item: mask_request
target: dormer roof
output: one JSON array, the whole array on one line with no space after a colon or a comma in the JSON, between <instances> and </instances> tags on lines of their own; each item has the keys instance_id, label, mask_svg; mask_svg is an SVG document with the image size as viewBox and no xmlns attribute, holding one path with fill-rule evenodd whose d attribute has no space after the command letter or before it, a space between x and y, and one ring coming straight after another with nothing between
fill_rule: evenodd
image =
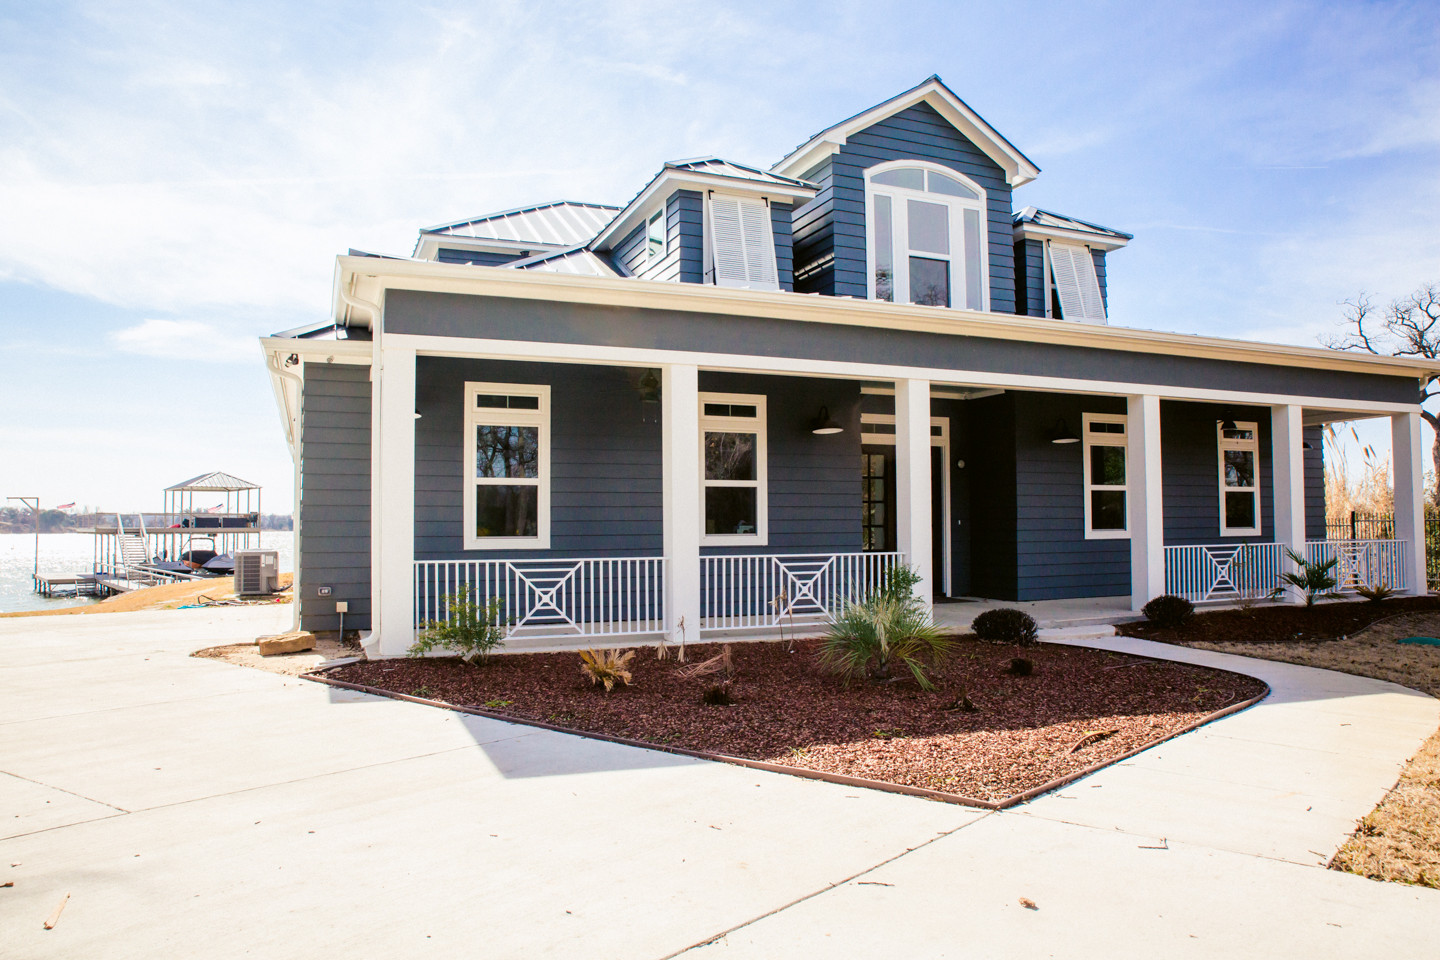
<instances>
[{"instance_id":1,"label":"dormer roof","mask_svg":"<svg viewBox=\"0 0 1440 960\"><path fill-rule=\"evenodd\" d=\"M619 208L610 205L569 201L556 201L492 213L421 229L414 255L418 259L432 259L435 250L442 246L498 252L520 252L553 250L586 243L615 216Z\"/></svg>"},{"instance_id":2,"label":"dormer roof","mask_svg":"<svg viewBox=\"0 0 1440 960\"><path fill-rule=\"evenodd\" d=\"M1108 251L1123 247L1132 239L1133 235L1086 221L1030 206L1015 213L1013 217L1015 239L1052 239L1086 244L1091 247Z\"/></svg>"},{"instance_id":3,"label":"dormer roof","mask_svg":"<svg viewBox=\"0 0 1440 960\"><path fill-rule=\"evenodd\" d=\"M917 86L816 134L770 168L772 172L789 176L804 175L826 158L836 153L850 136L923 101L930 106L1004 170L1007 182L1015 188L1036 178L1040 169L946 86L937 75L933 75Z\"/></svg>"},{"instance_id":4,"label":"dormer roof","mask_svg":"<svg viewBox=\"0 0 1440 960\"><path fill-rule=\"evenodd\" d=\"M767 197L785 202L805 201L813 197L818 190L814 185L802 180L711 156L666 162L660 171L589 244L594 249L608 249L628 235L654 207L677 189L689 189L701 192L715 190L727 193Z\"/></svg>"},{"instance_id":5,"label":"dormer roof","mask_svg":"<svg viewBox=\"0 0 1440 960\"><path fill-rule=\"evenodd\" d=\"M589 250L583 244L559 250L540 254L501 265L505 268L601 277L616 277L620 275L601 256Z\"/></svg>"}]
</instances>

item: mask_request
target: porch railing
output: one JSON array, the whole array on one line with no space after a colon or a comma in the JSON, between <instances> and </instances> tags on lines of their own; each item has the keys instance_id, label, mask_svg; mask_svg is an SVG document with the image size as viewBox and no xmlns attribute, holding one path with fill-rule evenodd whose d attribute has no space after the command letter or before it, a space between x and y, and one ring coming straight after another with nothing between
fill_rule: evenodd
<instances>
[{"instance_id":1,"label":"porch railing","mask_svg":"<svg viewBox=\"0 0 1440 960\"><path fill-rule=\"evenodd\" d=\"M1394 539L1371 539L1367 540L1336 540L1308 541L1306 547L1307 561L1323 563L1335 558L1337 562L1334 574L1340 592L1352 592L1357 586L1372 587L1384 584L1396 590L1409 590L1405 559L1406 541Z\"/></svg>"},{"instance_id":2,"label":"porch railing","mask_svg":"<svg viewBox=\"0 0 1440 960\"><path fill-rule=\"evenodd\" d=\"M860 601L883 585L888 572L904 563L903 553L862 552L858 553L795 555L770 554L707 556L701 558L701 632L755 629L820 623L841 610L846 603Z\"/></svg>"},{"instance_id":3,"label":"porch railing","mask_svg":"<svg viewBox=\"0 0 1440 960\"><path fill-rule=\"evenodd\" d=\"M1281 585L1284 559L1283 545L1275 543L1165 546L1166 591L1196 603L1266 598Z\"/></svg>"},{"instance_id":4,"label":"porch railing","mask_svg":"<svg viewBox=\"0 0 1440 960\"><path fill-rule=\"evenodd\" d=\"M450 599L463 591L482 606L495 597L501 602L497 621L506 627L508 637L540 639L586 637L615 637L662 633L666 628L665 601L665 559L660 557L563 559L419 561L415 563L415 617L417 626L450 618Z\"/></svg>"}]
</instances>

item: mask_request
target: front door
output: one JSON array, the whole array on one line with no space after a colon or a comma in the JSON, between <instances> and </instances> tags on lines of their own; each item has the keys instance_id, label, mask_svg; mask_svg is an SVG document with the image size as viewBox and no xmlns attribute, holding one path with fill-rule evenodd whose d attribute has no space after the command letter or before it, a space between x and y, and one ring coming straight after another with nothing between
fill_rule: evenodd
<instances>
[{"instance_id":1,"label":"front door","mask_svg":"<svg viewBox=\"0 0 1440 960\"><path fill-rule=\"evenodd\" d=\"M885 552L897 550L896 517L894 507L896 500L896 455L894 444L863 444L862 449L862 542L864 551ZM945 597L945 585L949 566L945 551L945 513L944 504L946 455L944 446L934 445L931 450L933 596Z\"/></svg>"}]
</instances>

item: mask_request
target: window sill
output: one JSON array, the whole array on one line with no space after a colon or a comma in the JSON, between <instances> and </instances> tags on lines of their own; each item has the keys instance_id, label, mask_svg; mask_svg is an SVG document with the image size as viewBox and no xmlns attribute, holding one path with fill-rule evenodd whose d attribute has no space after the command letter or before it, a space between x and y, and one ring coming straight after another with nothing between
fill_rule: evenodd
<instances>
[{"instance_id":1,"label":"window sill","mask_svg":"<svg viewBox=\"0 0 1440 960\"><path fill-rule=\"evenodd\" d=\"M1116 530L1114 531L1103 530L1099 531L1086 531L1085 540L1107 540L1130 539L1130 533L1126 530Z\"/></svg>"},{"instance_id":2,"label":"window sill","mask_svg":"<svg viewBox=\"0 0 1440 960\"><path fill-rule=\"evenodd\" d=\"M466 551L514 550L518 549L533 550L546 550L550 549L549 537L524 537L489 538L465 538L463 546Z\"/></svg>"}]
</instances>

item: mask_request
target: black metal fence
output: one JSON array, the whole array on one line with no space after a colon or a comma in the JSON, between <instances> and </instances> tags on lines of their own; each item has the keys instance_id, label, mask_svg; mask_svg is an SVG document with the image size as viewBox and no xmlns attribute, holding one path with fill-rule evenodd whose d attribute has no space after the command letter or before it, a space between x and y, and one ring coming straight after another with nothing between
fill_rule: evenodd
<instances>
[{"instance_id":1,"label":"black metal fence","mask_svg":"<svg viewBox=\"0 0 1440 960\"><path fill-rule=\"evenodd\" d=\"M1347 518L1326 521L1326 540L1382 540L1395 538L1393 516L1362 514L1352 511ZM1432 590L1440 584L1440 514L1426 514L1425 521L1427 579Z\"/></svg>"}]
</instances>

